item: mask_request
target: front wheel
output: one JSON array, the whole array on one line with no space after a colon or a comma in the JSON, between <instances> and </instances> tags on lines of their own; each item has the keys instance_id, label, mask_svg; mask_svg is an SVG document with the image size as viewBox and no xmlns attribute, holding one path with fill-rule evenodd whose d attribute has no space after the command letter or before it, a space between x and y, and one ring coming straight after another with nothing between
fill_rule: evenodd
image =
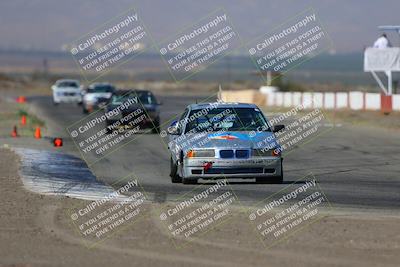
<instances>
[{"instance_id":1,"label":"front wheel","mask_svg":"<svg viewBox=\"0 0 400 267\"><path fill-rule=\"evenodd\" d=\"M277 176L273 177L273 180L272 178L271 183L276 184L282 184L283 182L283 173L281 176Z\"/></svg>"},{"instance_id":2,"label":"front wheel","mask_svg":"<svg viewBox=\"0 0 400 267\"><path fill-rule=\"evenodd\" d=\"M171 182L174 183L180 183L182 182L182 178L177 174L178 167L177 166L173 161L172 156L170 159L170 172Z\"/></svg>"},{"instance_id":3,"label":"front wheel","mask_svg":"<svg viewBox=\"0 0 400 267\"><path fill-rule=\"evenodd\" d=\"M274 183L279 184L283 183L283 174L284 176L283 167L283 160L281 157L281 172L280 176L273 177L275 178L271 181Z\"/></svg>"},{"instance_id":4,"label":"front wheel","mask_svg":"<svg viewBox=\"0 0 400 267\"><path fill-rule=\"evenodd\" d=\"M197 184L197 179L194 179L182 178L182 183L185 184Z\"/></svg>"},{"instance_id":5,"label":"front wheel","mask_svg":"<svg viewBox=\"0 0 400 267\"><path fill-rule=\"evenodd\" d=\"M263 184L271 183L272 184L281 184L283 181L283 176L273 176L269 177L257 177L256 179L256 183Z\"/></svg>"},{"instance_id":6,"label":"front wheel","mask_svg":"<svg viewBox=\"0 0 400 267\"><path fill-rule=\"evenodd\" d=\"M113 129L112 128L107 126L106 129L106 134L112 134L113 133Z\"/></svg>"},{"instance_id":7,"label":"front wheel","mask_svg":"<svg viewBox=\"0 0 400 267\"><path fill-rule=\"evenodd\" d=\"M152 129L152 133L155 134L159 134L160 132L160 124L159 119L155 121L154 122L154 128Z\"/></svg>"}]
</instances>

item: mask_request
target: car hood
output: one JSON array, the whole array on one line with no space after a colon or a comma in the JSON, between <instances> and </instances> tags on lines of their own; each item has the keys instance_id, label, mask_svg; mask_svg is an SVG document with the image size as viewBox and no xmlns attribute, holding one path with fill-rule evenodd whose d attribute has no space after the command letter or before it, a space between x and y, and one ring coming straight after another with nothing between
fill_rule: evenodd
<instances>
[{"instance_id":1,"label":"car hood","mask_svg":"<svg viewBox=\"0 0 400 267\"><path fill-rule=\"evenodd\" d=\"M95 100L101 98L110 98L112 94L110 93L86 93L84 96L85 100Z\"/></svg>"},{"instance_id":2,"label":"car hood","mask_svg":"<svg viewBox=\"0 0 400 267\"><path fill-rule=\"evenodd\" d=\"M260 149L268 147L273 148L279 147L279 146L273 133L271 132L243 131L238 132L208 133L201 133L188 135L184 136L183 140L177 140L178 144L185 141L189 143L190 148L186 149L187 150L193 148L227 148L232 149L239 148L243 148Z\"/></svg>"}]
</instances>

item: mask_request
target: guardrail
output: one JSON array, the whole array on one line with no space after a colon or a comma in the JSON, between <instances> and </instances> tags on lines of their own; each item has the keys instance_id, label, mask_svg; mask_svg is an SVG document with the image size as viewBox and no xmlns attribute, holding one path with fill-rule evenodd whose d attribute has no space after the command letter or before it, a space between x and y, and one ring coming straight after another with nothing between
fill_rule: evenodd
<instances>
[{"instance_id":1,"label":"guardrail","mask_svg":"<svg viewBox=\"0 0 400 267\"><path fill-rule=\"evenodd\" d=\"M371 93L355 91L347 92L266 92L260 89L260 91L264 94L266 99L265 106L291 107L303 105L307 108L338 109L365 110L381 110L384 112L389 112L393 110L400 111L400 94L395 94L390 96L378 93Z\"/></svg>"}]
</instances>

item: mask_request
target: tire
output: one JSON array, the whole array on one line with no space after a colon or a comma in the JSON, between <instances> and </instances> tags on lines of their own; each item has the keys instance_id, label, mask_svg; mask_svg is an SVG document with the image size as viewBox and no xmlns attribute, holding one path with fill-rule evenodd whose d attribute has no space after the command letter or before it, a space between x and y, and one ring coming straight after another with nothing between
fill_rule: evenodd
<instances>
[{"instance_id":1,"label":"tire","mask_svg":"<svg viewBox=\"0 0 400 267\"><path fill-rule=\"evenodd\" d=\"M259 184L264 184L269 182L270 181L268 177L256 177L256 183Z\"/></svg>"},{"instance_id":2,"label":"tire","mask_svg":"<svg viewBox=\"0 0 400 267\"><path fill-rule=\"evenodd\" d=\"M173 161L172 156L170 159L170 172L171 182L174 183L180 183L182 182L182 178L177 174L178 167L177 166Z\"/></svg>"},{"instance_id":3,"label":"tire","mask_svg":"<svg viewBox=\"0 0 400 267\"><path fill-rule=\"evenodd\" d=\"M269 177L257 177L256 179L256 183L261 184L281 184L283 181L283 176L273 176Z\"/></svg>"},{"instance_id":4,"label":"tire","mask_svg":"<svg viewBox=\"0 0 400 267\"><path fill-rule=\"evenodd\" d=\"M199 180L195 179L192 179L182 178L182 183L185 184L197 184L197 181Z\"/></svg>"},{"instance_id":5,"label":"tire","mask_svg":"<svg viewBox=\"0 0 400 267\"><path fill-rule=\"evenodd\" d=\"M159 134L160 132L160 124L159 120L155 120L157 121L154 121L154 128L152 129L152 133L155 134Z\"/></svg>"},{"instance_id":6,"label":"tire","mask_svg":"<svg viewBox=\"0 0 400 267\"><path fill-rule=\"evenodd\" d=\"M55 106L58 106L60 104L57 102L53 102L54 107Z\"/></svg>"},{"instance_id":7,"label":"tire","mask_svg":"<svg viewBox=\"0 0 400 267\"><path fill-rule=\"evenodd\" d=\"M89 112L87 109L83 108L83 114L88 114Z\"/></svg>"},{"instance_id":8,"label":"tire","mask_svg":"<svg viewBox=\"0 0 400 267\"><path fill-rule=\"evenodd\" d=\"M271 183L278 184L282 184L283 182L283 159L281 159L281 174L282 175L273 177L273 180L272 178Z\"/></svg>"},{"instance_id":9,"label":"tire","mask_svg":"<svg viewBox=\"0 0 400 267\"><path fill-rule=\"evenodd\" d=\"M271 180L272 185L273 184L282 184L283 182L283 175L279 176L272 177L274 178Z\"/></svg>"},{"instance_id":10,"label":"tire","mask_svg":"<svg viewBox=\"0 0 400 267\"><path fill-rule=\"evenodd\" d=\"M284 174L283 167L283 158L281 158L281 174L280 176L276 176L274 180L273 179L274 183L281 184L283 183L283 178Z\"/></svg>"}]
</instances>

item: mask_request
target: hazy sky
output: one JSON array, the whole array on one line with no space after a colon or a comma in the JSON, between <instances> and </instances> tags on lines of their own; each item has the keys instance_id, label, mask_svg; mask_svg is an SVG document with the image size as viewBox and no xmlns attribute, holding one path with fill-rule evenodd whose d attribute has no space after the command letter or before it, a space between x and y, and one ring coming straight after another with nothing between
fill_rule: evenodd
<instances>
[{"instance_id":1,"label":"hazy sky","mask_svg":"<svg viewBox=\"0 0 400 267\"><path fill-rule=\"evenodd\" d=\"M26 47L49 50L59 50L63 44L69 44L83 35L116 16L130 7L135 7L149 31L157 42L175 34L184 27L193 23L219 7L224 7L233 22L236 29L246 41L264 34L291 17L309 7L313 7L333 40L335 51L340 52L361 52L364 46L371 45L379 33L377 26L390 24L400 25L400 0L313 0L249 0L245 1L211 0L101 0L92 1L76 0L0 0L0 48L22 48ZM399 38L391 32L392 43L399 44Z\"/></svg>"}]
</instances>

